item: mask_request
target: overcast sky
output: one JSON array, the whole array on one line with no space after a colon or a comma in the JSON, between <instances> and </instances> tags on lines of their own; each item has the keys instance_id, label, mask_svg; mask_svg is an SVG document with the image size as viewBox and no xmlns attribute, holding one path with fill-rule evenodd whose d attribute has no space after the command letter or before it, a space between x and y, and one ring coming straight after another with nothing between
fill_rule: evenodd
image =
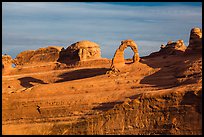
<instances>
[{"instance_id":1,"label":"overcast sky","mask_svg":"<svg viewBox=\"0 0 204 137\"><path fill-rule=\"evenodd\" d=\"M89 40L95 42L101 46L102 57L108 58L112 58L121 41L127 39L133 39L138 46L140 56L145 56L160 49L161 44L165 44L170 40L175 41L179 39L183 39L187 47L191 28L196 27L202 28L202 3L196 2L177 2L173 3L163 2L115 2L56 2L58 3L50 2L19 2L15 3L9 2L3 2L2 7L2 54L8 54L15 58L17 54L25 50L33 50L51 45L55 45L62 46L66 48L70 45L78 41L85 40ZM132 52L129 48L125 52L126 57L132 56Z\"/></svg>"}]
</instances>

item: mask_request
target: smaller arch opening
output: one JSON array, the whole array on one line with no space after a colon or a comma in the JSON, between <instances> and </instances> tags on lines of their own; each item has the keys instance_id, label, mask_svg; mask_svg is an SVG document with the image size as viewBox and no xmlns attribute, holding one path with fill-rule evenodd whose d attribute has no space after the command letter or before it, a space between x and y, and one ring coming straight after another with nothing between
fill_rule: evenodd
<instances>
[{"instance_id":1,"label":"smaller arch opening","mask_svg":"<svg viewBox=\"0 0 204 137\"><path fill-rule=\"evenodd\" d=\"M128 46L124 51L124 56L125 64L130 64L134 63L133 59L134 55L134 53L132 49L130 49L132 48Z\"/></svg>"},{"instance_id":2,"label":"smaller arch opening","mask_svg":"<svg viewBox=\"0 0 204 137\"><path fill-rule=\"evenodd\" d=\"M13 62L12 64L12 68L16 68L16 66Z\"/></svg>"}]
</instances>

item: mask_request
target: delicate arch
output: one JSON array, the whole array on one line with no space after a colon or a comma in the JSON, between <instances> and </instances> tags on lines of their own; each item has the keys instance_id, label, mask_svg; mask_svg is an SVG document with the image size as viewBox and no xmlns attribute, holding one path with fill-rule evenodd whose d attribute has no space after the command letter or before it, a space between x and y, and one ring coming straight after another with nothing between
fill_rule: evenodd
<instances>
[{"instance_id":1,"label":"delicate arch","mask_svg":"<svg viewBox=\"0 0 204 137\"><path fill-rule=\"evenodd\" d=\"M112 65L110 66L115 67L116 64L125 64L124 54L124 50L128 47L130 47L134 53L133 59L133 63L139 61L140 57L139 59L138 49L136 43L132 40L123 40L125 41L121 41L121 45L119 47L116 51L112 60Z\"/></svg>"}]
</instances>

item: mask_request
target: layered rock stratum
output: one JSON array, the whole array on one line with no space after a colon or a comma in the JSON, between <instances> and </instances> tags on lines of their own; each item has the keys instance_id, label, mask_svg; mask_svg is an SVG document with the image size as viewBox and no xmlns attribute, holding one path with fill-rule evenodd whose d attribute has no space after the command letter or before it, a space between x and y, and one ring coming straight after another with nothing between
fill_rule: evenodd
<instances>
[{"instance_id":1,"label":"layered rock stratum","mask_svg":"<svg viewBox=\"0 0 204 137\"><path fill-rule=\"evenodd\" d=\"M30 50L24 51L17 55L15 59L14 58L14 63L17 65L21 65L32 64L41 63L54 62L58 60L59 58L59 54L62 48L63 47L57 46L47 46L49 47L41 48L40 48L36 50Z\"/></svg>"},{"instance_id":2,"label":"layered rock stratum","mask_svg":"<svg viewBox=\"0 0 204 137\"><path fill-rule=\"evenodd\" d=\"M168 43L166 45L162 44L160 48L160 51L151 53L150 56L154 56L167 55L171 55L180 54L184 53L187 47L185 45L183 40L177 40L176 42L168 41Z\"/></svg>"},{"instance_id":3,"label":"layered rock stratum","mask_svg":"<svg viewBox=\"0 0 204 137\"><path fill-rule=\"evenodd\" d=\"M146 57L139 57L138 51L140 49L133 40L123 40L121 44L113 56L113 60L101 58L99 53L95 56L90 56L92 51L99 51L98 46L90 46L90 41L87 47L82 41L82 48L78 42L66 49L57 50L57 55L45 61L38 59L31 61L36 64L29 63L29 60L19 59L19 63L16 67L11 69L7 75L3 75L2 80L2 135L9 135L17 134L30 135L104 135L108 134L137 135L202 135L202 56L200 39L202 39L202 33L201 29L192 29L190 36L189 46L185 46L183 41L169 42L161 47L161 50ZM123 55L124 49L130 46L135 54L131 61L125 60ZM2 57L2 65L6 68L10 68L12 60L9 56ZM41 54L37 54L36 58L41 56ZM83 59L83 55L88 56ZM73 64L73 62L78 62L78 64ZM31 56L24 54L29 58ZM38 65L37 61L41 62ZM69 50L74 52L68 52Z\"/></svg>"}]
</instances>

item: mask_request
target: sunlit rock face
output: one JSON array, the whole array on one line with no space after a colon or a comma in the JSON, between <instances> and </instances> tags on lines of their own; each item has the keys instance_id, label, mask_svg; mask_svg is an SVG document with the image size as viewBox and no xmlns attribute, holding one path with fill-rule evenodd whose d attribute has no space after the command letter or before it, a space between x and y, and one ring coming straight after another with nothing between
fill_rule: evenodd
<instances>
[{"instance_id":1,"label":"sunlit rock face","mask_svg":"<svg viewBox=\"0 0 204 137\"><path fill-rule=\"evenodd\" d=\"M166 45L162 44L160 48L160 51L156 52L150 54L150 56L166 55L174 55L183 54L185 51L187 47L185 45L183 40L177 40L176 42L170 41L168 41Z\"/></svg>"},{"instance_id":2,"label":"sunlit rock face","mask_svg":"<svg viewBox=\"0 0 204 137\"><path fill-rule=\"evenodd\" d=\"M100 46L94 42L93 42L86 40L82 40L84 41L79 41L75 43L74 43L61 51L59 61L85 61L89 60L100 59L101 57L101 55Z\"/></svg>"},{"instance_id":3,"label":"sunlit rock face","mask_svg":"<svg viewBox=\"0 0 204 137\"><path fill-rule=\"evenodd\" d=\"M178 41L174 42L169 41L166 45L166 46L162 48L161 46L161 52L163 50L168 54L176 54L180 52L178 51L183 52L186 50L186 46L184 45L184 41L182 40L176 40Z\"/></svg>"},{"instance_id":4,"label":"sunlit rock face","mask_svg":"<svg viewBox=\"0 0 204 137\"><path fill-rule=\"evenodd\" d=\"M2 55L2 73L5 74L9 72L12 68L13 59L12 58L10 55Z\"/></svg>"},{"instance_id":5,"label":"sunlit rock face","mask_svg":"<svg viewBox=\"0 0 204 137\"><path fill-rule=\"evenodd\" d=\"M40 48L36 50L30 50L24 51L17 55L18 56L14 59L14 63L17 65L33 64L38 63L54 62L57 61L59 59L59 55L62 48L63 47L55 46L49 46L45 48Z\"/></svg>"},{"instance_id":6,"label":"sunlit rock face","mask_svg":"<svg viewBox=\"0 0 204 137\"><path fill-rule=\"evenodd\" d=\"M12 68L12 64L13 60L11 56L9 55L2 55L2 69L7 69Z\"/></svg>"},{"instance_id":7,"label":"sunlit rock face","mask_svg":"<svg viewBox=\"0 0 204 137\"><path fill-rule=\"evenodd\" d=\"M193 28L190 33L190 35L189 44L187 48L186 53L193 53L197 52L195 53L199 52L202 53L202 29L198 28Z\"/></svg>"}]
</instances>

